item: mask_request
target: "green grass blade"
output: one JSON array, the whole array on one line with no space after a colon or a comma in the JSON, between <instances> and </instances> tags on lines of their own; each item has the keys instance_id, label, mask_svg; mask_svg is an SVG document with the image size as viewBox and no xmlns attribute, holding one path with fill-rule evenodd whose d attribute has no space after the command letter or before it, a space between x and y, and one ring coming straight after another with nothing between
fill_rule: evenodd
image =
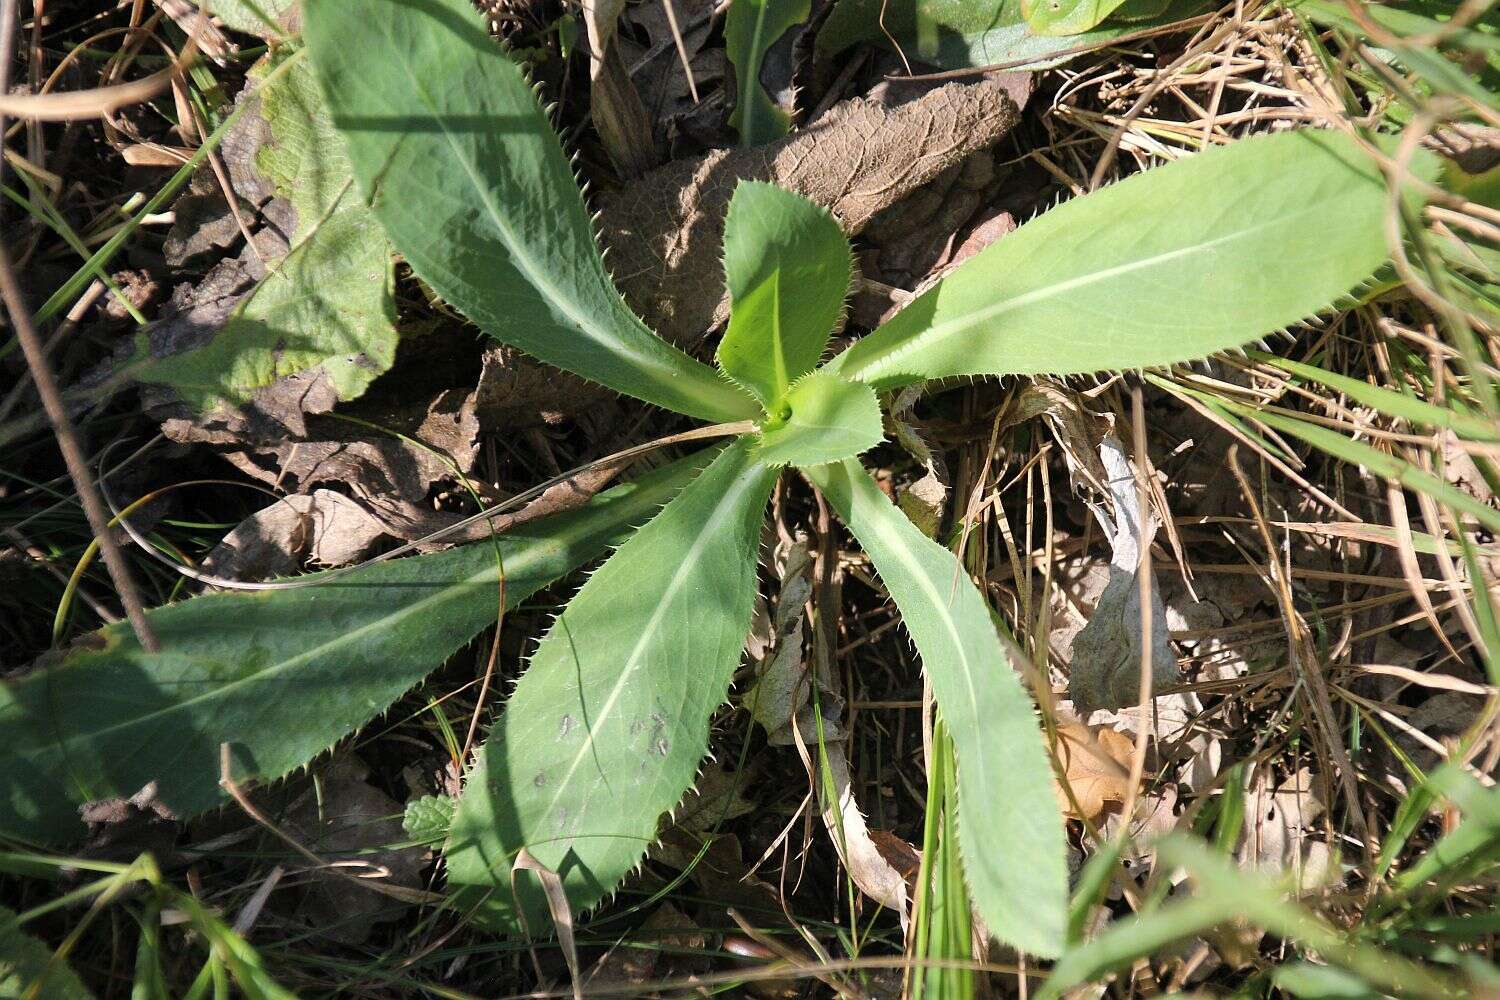
<instances>
[{"instance_id":1,"label":"green grass blade","mask_svg":"<svg viewBox=\"0 0 1500 1000\"><path fill-rule=\"evenodd\" d=\"M421 278L490 335L541 360L630 396L704 419L723 422L756 416L754 402L711 370L656 337L627 307L606 273L583 201L560 143L520 68L484 32L481 16L468 0L370 0L364 4L323 0L308 4L304 28L310 54L362 189L393 243Z\"/></svg>"},{"instance_id":2,"label":"green grass blade","mask_svg":"<svg viewBox=\"0 0 1500 1000\"><path fill-rule=\"evenodd\" d=\"M1338 968L1306 962L1297 962L1277 967L1271 972L1271 980L1277 988L1287 995L1302 1000L1380 1000L1380 994L1370 988L1359 978Z\"/></svg>"},{"instance_id":3,"label":"green grass blade","mask_svg":"<svg viewBox=\"0 0 1500 1000\"><path fill-rule=\"evenodd\" d=\"M483 901L480 918L509 930L520 929L519 915L534 934L550 926L540 889L527 878L519 879L521 915L509 887L512 864L521 847L562 877L575 915L597 904L638 864L655 838L660 817L681 802L707 749L710 717L726 696L749 626L761 524L775 473L753 461L750 441L742 438L722 454L653 520L629 539L589 580L546 635L466 780L447 849L449 885Z\"/></svg>"},{"instance_id":4,"label":"green grass blade","mask_svg":"<svg viewBox=\"0 0 1500 1000\"><path fill-rule=\"evenodd\" d=\"M1251 358L1302 378L1337 390L1356 402L1373 408L1387 415L1401 418L1417 424L1449 429L1463 437L1480 441L1500 441L1500 426L1489 420L1449 406L1438 406L1415 397L1312 365L1256 351L1247 351Z\"/></svg>"},{"instance_id":5,"label":"green grass blade","mask_svg":"<svg viewBox=\"0 0 1500 1000\"><path fill-rule=\"evenodd\" d=\"M1070 950L1054 967L1037 1000L1055 1000L1076 985L1097 979L1139 957L1233 920L1244 921L1274 933L1349 969L1367 981L1401 996L1426 997L1450 995L1451 984L1443 977L1416 966L1388 952L1348 940L1343 933L1286 898L1283 889L1261 876L1240 870L1219 853L1191 838L1176 834L1156 842L1163 868L1185 867L1197 882L1192 895L1113 923L1090 942Z\"/></svg>"},{"instance_id":6,"label":"green grass blade","mask_svg":"<svg viewBox=\"0 0 1500 1000\"><path fill-rule=\"evenodd\" d=\"M1389 950L1366 945L1292 901L1281 885L1239 868L1221 854L1191 838L1177 834L1157 841L1158 855L1165 866L1185 868L1195 879L1195 898L1235 903L1235 915L1353 972L1376 987L1400 997L1449 997L1459 995L1445 975L1413 964Z\"/></svg>"},{"instance_id":7,"label":"green grass blade","mask_svg":"<svg viewBox=\"0 0 1500 1000\"><path fill-rule=\"evenodd\" d=\"M1336 431L1289 415L1256 409L1224 398L1222 403L1237 412L1255 419L1275 429L1297 437L1316 448L1343 461L1363 467L1375 474L1398 483L1406 488L1423 492L1459 511L1472 517L1492 531L1500 532L1500 512L1441 479L1405 461L1362 442L1356 441Z\"/></svg>"},{"instance_id":8,"label":"green grass blade","mask_svg":"<svg viewBox=\"0 0 1500 1000\"><path fill-rule=\"evenodd\" d=\"M1483 788L1456 767L1445 765L1430 775L1427 787L1453 801L1465 815L1460 824L1441 838L1408 869L1394 880L1395 898L1399 899L1418 891L1431 880L1444 878L1463 869L1475 857L1500 842L1500 793Z\"/></svg>"},{"instance_id":9,"label":"green grass blade","mask_svg":"<svg viewBox=\"0 0 1500 1000\"><path fill-rule=\"evenodd\" d=\"M788 133L790 116L778 106L760 83L759 74L766 55L771 46L791 28L807 19L811 9L810 0L738 0L730 8L725 21L725 52L735 70L736 102L728 121L737 132L742 146L755 146L777 139Z\"/></svg>"},{"instance_id":10,"label":"green grass blade","mask_svg":"<svg viewBox=\"0 0 1500 1000\"><path fill-rule=\"evenodd\" d=\"M1199 896L1190 898L1114 922L1087 943L1071 948L1053 968L1048 978L1036 995L1038 1000L1057 1000L1073 987L1100 978L1112 970L1122 967L1140 956L1149 955L1174 942L1189 938L1235 917L1237 909L1234 897L1216 898Z\"/></svg>"},{"instance_id":11,"label":"green grass blade","mask_svg":"<svg viewBox=\"0 0 1500 1000\"><path fill-rule=\"evenodd\" d=\"M478 544L429 555L377 564L317 587L256 593L212 594L153 610L148 616L163 648L156 655L144 652L125 623L107 626L55 662L0 686L0 832L26 840L61 841L83 834L78 806L107 797L129 797L156 780L159 800L180 817L221 804L219 745L231 743L236 777L273 780L306 763L381 712L496 617L499 571L495 546ZM583 509L517 529L497 540L505 564L507 603L514 604L602 551L648 517L703 464L700 454L601 495Z\"/></svg>"},{"instance_id":12,"label":"green grass blade","mask_svg":"<svg viewBox=\"0 0 1500 1000\"><path fill-rule=\"evenodd\" d=\"M725 222L724 267L732 306L728 329L717 351L717 363L728 376L751 391L770 411L794 381L817 366L839 319L852 278L851 246L835 218L825 209L796 194L765 182L741 181L732 197Z\"/></svg>"},{"instance_id":13,"label":"green grass blade","mask_svg":"<svg viewBox=\"0 0 1500 1000\"><path fill-rule=\"evenodd\" d=\"M1245 139L1142 173L1049 211L960 266L869 336L830 363L840 374L885 388L956 375L1076 374L1183 362L1235 347L1305 319L1370 277L1388 255L1383 225L1387 187L1378 169L1350 138L1333 132L1300 131Z\"/></svg>"},{"instance_id":14,"label":"green grass blade","mask_svg":"<svg viewBox=\"0 0 1500 1000\"><path fill-rule=\"evenodd\" d=\"M869 556L896 605L914 641L957 752L959 787L959 844L973 900L992 934L1038 956L1056 956L1064 944L1068 899L1063 826L1052 787L1052 771L1033 705L1001 646L985 602L953 554L921 533L885 496L858 463L847 461L805 470L805 474L824 493Z\"/></svg>"},{"instance_id":15,"label":"green grass blade","mask_svg":"<svg viewBox=\"0 0 1500 1000\"><path fill-rule=\"evenodd\" d=\"M1089 921L1096 907L1102 904L1112 882L1114 874L1119 870L1121 853L1125 845L1125 835L1119 834L1102 844L1088 860L1080 872L1070 900L1067 935L1069 946L1073 947L1082 943Z\"/></svg>"},{"instance_id":16,"label":"green grass blade","mask_svg":"<svg viewBox=\"0 0 1500 1000\"><path fill-rule=\"evenodd\" d=\"M1500 616L1497 612L1492 594L1488 586L1473 588L1470 601L1483 644L1480 654L1484 662L1487 675L1492 685L1500 685ZM1459 538L1469 579L1475 581L1485 580L1486 576L1472 540L1466 535L1461 534Z\"/></svg>"}]
</instances>

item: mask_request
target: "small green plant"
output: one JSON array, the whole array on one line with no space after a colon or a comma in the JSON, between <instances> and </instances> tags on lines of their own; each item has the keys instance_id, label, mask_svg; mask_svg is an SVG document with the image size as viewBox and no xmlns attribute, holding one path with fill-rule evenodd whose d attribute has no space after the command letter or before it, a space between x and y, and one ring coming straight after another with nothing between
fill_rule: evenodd
<instances>
[{"instance_id":1,"label":"small green plant","mask_svg":"<svg viewBox=\"0 0 1500 1000\"><path fill-rule=\"evenodd\" d=\"M1309 316L1364 281L1384 260L1382 177L1352 139L1330 133L1296 133L1239 142L1132 179L1049 212L954 271L879 330L824 363L851 278L851 250L836 221L818 207L768 184L741 184L725 221L724 262L732 309L714 371L654 336L626 306L611 283L565 157L520 70L489 43L462 0L426 0L358 10L331 1L310 5L306 30L313 60L365 194L391 240L423 279L495 338L634 398L726 425L739 436L591 577L548 632L468 776L446 847L449 884L493 924L515 930L546 918L543 894L524 880L512 894L511 867L522 849L560 875L575 912L598 904L642 861L663 817L683 798L707 749L710 717L726 697L749 623L763 510L779 471L794 467L822 492L871 559L916 644L957 756L959 849L972 899L992 934L1039 955L1057 955L1064 943L1067 902L1063 831L1050 786L1051 771L1033 707L999 642L986 602L952 554L925 536L891 504L856 458L883 438L878 391L960 375L1070 374L1176 363L1237 346Z\"/></svg>"},{"instance_id":2,"label":"small green plant","mask_svg":"<svg viewBox=\"0 0 1500 1000\"><path fill-rule=\"evenodd\" d=\"M849 243L828 213L774 186L746 184L734 195L723 252L733 312L713 369L664 342L634 315L612 284L562 146L520 69L489 39L468 0L321 0L306 8L305 42L363 197L392 244L422 280L494 338L621 393L710 423L735 439L708 461L697 455L600 498L586 510L542 523L484 545L377 566L344 576L338 587L195 598L151 613L164 649L149 655L116 625L0 691L0 772L22 776L0 796L0 832L44 841L76 837L81 802L134 794L154 780L161 803L184 817L223 801L217 782L222 744L238 777L280 778L369 721L494 618L501 562L510 604L620 541L550 629L470 772L446 844L449 885L496 927L545 926L544 897L524 878L513 896L510 871L521 850L559 874L576 913L604 900L641 859L697 774L714 710L725 701L749 623L763 510L777 475L794 468L820 490L870 557L919 651L953 749L944 796L957 797L956 839L968 892L990 932L1042 957L1059 954L1068 935L1063 832L1036 712L1000 642L987 603L954 555L917 529L883 494L857 457L882 440L881 393L954 376L1070 375L1180 363L1241 345L1306 318L1361 286L1385 261L1386 182L1356 138L1329 132L1293 132L1241 141L1147 172L1049 211L953 271L871 335L825 360L852 276Z\"/></svg>"}]
</instances>

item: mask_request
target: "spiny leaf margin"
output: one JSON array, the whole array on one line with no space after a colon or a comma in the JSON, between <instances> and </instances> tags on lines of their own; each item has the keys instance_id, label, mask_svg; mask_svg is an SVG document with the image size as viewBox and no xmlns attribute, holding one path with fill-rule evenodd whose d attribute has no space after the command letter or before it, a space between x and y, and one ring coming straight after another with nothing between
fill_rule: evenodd
<instances>
[{"instance_id":1,"label":"spiny leaf margin","mask_svg":"<svg viewBox=\"0 0 1500 1000\"><path fill-rule=\"evenodd\" d=\"M1001 646L986 602L952 553L921 533L885 496L868 473L853 460L802 470L825 496L872 561L915 644L958 755L959 845L972 898L992 934L1039 957L1055 957L1064 945L1068 899L1066 840L1052 784L1052 771L1034 707Z\"/></svg>"},{"instance_id":2,"label":"spiny leaf margin","mask_svg":"<svg viewBox=\"0 0 1500 1000\"><path fill-rule=\"evenodd\" d=\"M219 785L219 745L228 741L237 778L272 780L304 765L380 713L496 618L500 568L493 545L480 544L378 564L307 589L209 594L150 611L147 616L163 647L157 654L144 652L125 623L108 626L21 678L0 682L0 773L10 776L0 793L0 832L24 840L61 843L84 833L78 807L105 798L128 798L155 780L159 802L184 819L227 801ZM516 529L496 540L506 576L506 605L513 605L602 551L651 515L704 464L710 449L602 494L581 509Z\"/></svg>"},{"instance_id":3,"label":"spiny leaf margin","mask_svg":"<svg viewBox=\"0 0 1500 1000\"><path fill-rule=\"evenodd\" d=\"M537 933L550 925L545 900L530 878L518 879L519 901L510 890L511 867L521 847L561 876L575 914L597 905L641 862L664 814L681 802L707 750L710 716L724 700L749 627L761 526L775 473L752 460L750 439L741 437L598 569L550 628L465 781L446 851L449 886L458 890L458 905L492 927Z\"/></svg>"},{"instance_id":4,"label":"spiny leaf margin","mask_svg":"<svg viewBox=\"0 0 1500 1000\"><path fill-rule=\"evenodd\" d=\"M304 37L362 189L391 240L419 277L490 335L541 360L635 398L710 421L730 421L755 417L755 403L711 370L654 335L629 309L608 276L578 187L560 143L522 71L484 31L479 13L467 0L368 0L364 4L319 0L306 7Z\"/></svg>"}]
</instances>

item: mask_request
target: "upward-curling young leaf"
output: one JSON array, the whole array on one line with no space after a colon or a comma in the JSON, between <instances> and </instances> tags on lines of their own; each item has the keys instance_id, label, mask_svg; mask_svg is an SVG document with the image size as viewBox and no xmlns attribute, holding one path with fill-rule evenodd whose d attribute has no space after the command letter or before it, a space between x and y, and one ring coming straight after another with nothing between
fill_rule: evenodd
<instances>
[{"instance_id":1,"label":"upward-curling young leaf","mask_svg":"<svg viewBox=\"0 0 1500 1000\"><path fill-rule=\"evenodd\" d=\"M546 635L466 781L447 849L449 884L486 898L480 912L507 930L520 927L509 873L521 847L562 877L575 913L599 903L638 862L655 838L660 817L682 800L707 749L710 715L724 700L749 627L761 522L775 474L752 460L749 439L743 437L725 451L661 513L632 537L593 575ZM549 926L542 892L527 876L518 879L527 926L535 933Z\"/></svg>"},{"instance_id":2,"label":"upward-curling young leaf","mask_svg":"<svg viewBox=\"0 0 1500 1000\"><path fill-rule=\"evenodd\" d=\"M560 144L522 72L483 30L480 16L469 0L313 0L305 12L305 38L359 183L393 243L421 278L492 336L548 363L637 398L711 421L753 418L755 405L711 370L656 337L627 307L606 273L581 196Z\"/></svg>"},{"instance_id":3,"label":"upward-curling young leaf","mask_svg":"<svg viewBox=\"0 0 1500 1000\"><path fill-rule=\"evenodd\" d=\"M273 780L303 765L385 709L485 626L496 621L499 569L495 547L482 543L434 554L377 564L309 589L206 595L148 612L163 649L155 655L142 650L125 623L108 626L50 664L0 687L0 833L22 839L65 842L84 833L78 806L104 798L128 798L155 781L158 801L183 818L221 804L219 744L230 742L236 777ZM512 606L620 539L673 495L706 460L702 453L600 495L582 509L517 529L497 539L506 576L505 597Z\"/></svg>"},{"instance_id":4,"label":"upward-curling young leaf","mask_svg":"<svg viewBox=\"0 0 1500 1000\"><path fill-rule=\"evenodd\" d=\"M815 465L854 457L879 443L883 437L881 413L874 390L866 384L844 380L819 370L799 379L786 395L784 401L764 424L755 453L759 461L773 467Z\"/></svg>"},{"instance_id":5,"label":"upward-curling young leaf","mask_svg":"<svg viewBox=\"0 0 1500 1000\"><path fill-rule=\"evenodd\" d=\"M1301 131L1245 139L1142 173L1048 211L957 268L877 330L829 363L839 374L884 388L955 375L1068 374L1172 364L1235 347L1309 317L1369 277L1386 258L1386 183L1373 161L1341 132Z\"/></svg>"},{"instance_id":6,"label":"upward-curling young leaf","mask_svg":"<svg viewBox=\"0 0 1500 1000\"><path fill-rule=\"evenodd\" d=\"M726 215L723 264L732 307L728 328L716 354L722 371L751 391L770 410L793 382L817 366L839 319L853 275L850 245L836 219L825 209L790 191L765 182L743 181L736 188Z\"/></svg>"},{"instance_id":7,"label":"upward-curling young leaf","mask_svg":"<svg viewBox=\"0 0 1500 1000\"><path fill-rule=\"evenodd\" d=\"M973 901L993 935L1038 956L1057 956L1064 943L1068 884L1063 826L1052 788L1052 773L1033 706L1001 647L986 603L953 554L921 533L885 496L870 476L853 460L803 470L805 475L821 490L869 556L912 637L957 752L959 791L959 844Z\"/></svg>"}]
</instances>

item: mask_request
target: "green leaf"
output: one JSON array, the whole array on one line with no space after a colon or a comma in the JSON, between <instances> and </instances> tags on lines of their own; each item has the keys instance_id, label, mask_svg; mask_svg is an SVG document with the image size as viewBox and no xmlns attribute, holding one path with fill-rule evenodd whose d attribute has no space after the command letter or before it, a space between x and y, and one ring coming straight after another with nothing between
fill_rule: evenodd
<instances>
[{"instance_id":1,"label":"green leaf","mask_svg":"<svg viewBox=\"0 0 1500 1000\"><path fill-rule=\"evenodd\" d=\"M1450 429L1462 437L1480 441L1500 441L1500 429L1494 422L1456 407L1454 403L1441 406L1424 401L1406 392L1399 392L1318 367L1258 351L1246 351L1251 358L1300 377L1337 390L1356 402L1373 408L1387 415L1430 426Z\"/></svg>"},{"instance_id":2,"label":"green leaf","mask_svg":"<svg viewBox=\"0 0 1500 1000\"><path fill-rule=\"evenodd\" d=\"M229 28L255 35L268 40L276 40L296 32L299 19L297 10L302 0L214 0L211 7L213 16Z\"/></svg>"},{"instance_id":3,"label":"green leaf","mask_svg":"<svg viewBox=\"0 0 1500 1000\"><path fill-rule=\"evenodd\" d=\"M1399 458L1325 427L1285 414L1249 407L1224 398L1223 403L1233 411L1258 420L1273 428L1297 437L1316 448L1343 461L1363 467L1374 474L1395 482L1408 489L1426 493L1457 511L1469 515L1493 532L1500 532L1500 512L1442 479Z\"/></svg>"},{"instance_id":4,"label":"green leaf","mask_svg":"<svg viewBox=\"0 0 1500 1000\"><path fill-rule=\"evenodd\" d=\"M655 336L626 306L605 270L583 202L560 143L522 72L484 31L480 15L468 0L372 0L356 3L320 0L305 10L305 38L336 123L346 140L357 180L393 243L423 280L491 336L551 364L630 396L707 420L728 421L755 417L755 403L711 370Z\"/></svg>"},{"instance_id":5,"label":"green leaf","mask_svg":"<svg viewBox=\"0 0 1500 1000\"><path fill-rule=\"evenodd\" d=\"M256 164L280 197L288 199L296 219L289 249L204 346L167 357L151 358L148 334L138 335L134 374L141 381L171 385L196 410L207 411L222 403L239 404L278 379L321 366L340 399L355 398L393 364L398 340L391 246L354 187L351 167L310 68L302 59L259 91L259 111L269 135ZM252 82L266 75L276 64L263 60L251 74Z\"/></svg>"},{"instance_id":6,"label":"green leaf","mask_svg":"<svg viewBox=\"0 0 1500 1000\"><path fill-rule=\"evenodd\" d=\"M883 437L881 414L875 392L866 384L848 381L819 370L796 382L778 410L765 423L755 454L759 461L770 466L812 466L854 457L879 443Z\"/></svg>"},{"instance_id":7,"label":"green leaf","mask_svg":"<svg viewBox=\"0 0 1500 1000\"><path fill-rule=\"evenodd\" d=\"M1126 0L1022 0L1022 10L1029 26L1036 34L1051 36L1068 36L1080 34L1097 26L1123 4Z\"/></svg>"},{"instance_id":8,"label":"green leaf","mask_svg":"<svg viewBox=\"0 0 1500 1000\"><path fill-rule=\"evenodd\" d=\"M633 536L594 574L548 632L467 778L446 852L449 885L467 889L457 904L464 913L484 896L480 916L512 931L520 926L509 874L521 848L562 877L575 914L597 904L638 864L656 835L660 816L680 803L707 749L710 716L725 698L749 626L763 509L776 474L752 461L748 439L733 444L653 520ZM529 879L519 879L526 925L534 934L550 926L541 892Z\"/></svg>"},{"instance_id":9,"label":"green leaf","mask_svg":"<svg viewBox=\"0 0 1500 1000\"><path fill-rule=\"evenodd\" d=\"M868 42L897 50L910 60L949 69L1025 62L1031 69L1054 64L1067 57L1063 51L1086 50L1127 33L1180 20L1210 7L1206 0L1176 0L1155 15L1135 23L1109 23L1072 37L1051 37L1035 33L1027 23L1020 0L995 0L986 4L970 0L840 0L817 36L815 51L821 64L856 44Z\"/></svg>"},{"instance_id":10,"label":"green leaf","mask_svg":"<svg viewBox=\"0 0 1500 1000\"><path fill-rule=\"evenodd\" d=\"M425 795L406 802L402 823L404 832L415 842L435 844L447 839L456 806L456 799L447 795Z\"/></svg>"},{"instance_id":11,"label":"green leaf","mask_svg":"<svg viewBox=\"0 0 1500 1000\"><path fill-rule=\"evenodd\" d=\"M736 0L729 10L725 23L726 55L734 67L737 97L728 122L738 133L742 147L760 145L786 135L790 124L789 115L778 106L760 83L759 73L767 51L787 31L806 20L811 10L810 0Z\"/></svg>"},{"instance_id":12,"label":"green leaf","mask_svg":"<svg viewBox=\"0 0 1500 1000\"><path fill-rule=\"evenodd\" d=\"M182 818L225 802L220 785L219 744L231 743L236 777L272 780L302 765L380 713L496 618L499 570L495 545L481 544L375 565L308 589L206 595L148 612L162 647L157 655L142 651L125 623L105 627L52 664L0 684L0 772L9 777L0 789L0 832L27 840L62 841L83 834L77 807L99 798L129 797L156 780L157 799ZM516 529L497 540L506 575L505 597L511 606L600 552L669 498L705 460L699 454L605 493L580 510Z\"/></svg>"},{"instance_id":13,"label":"green leaf","mask_svg":"<svg viewBox=\"0 0 1500 1000\"><path fill-rule=\"evenodd\" d=\"M0 1000L79 1000L93 996L67 964L61 961L53 962L53 949L23 931L16 913L0 906ZM35 989L37 982L45 974L39 989Z\"/></svg>"},{"instance_id":14,"label":"green leaf","mask_svg":"<svg viewBox=\"0 0 1500 1000\"><path fill-rule=\"evenodd\" d=\"M957 752L959 795L959 841L972 899L992 934L1037 956L1055 957L1064 945L1068 899L1068 880L1063 826L1053 790L1052 770L1032 703L1001 646L987 604L952 553L925 536L896 509L858 463L847 461L803 471L828 499L868 555L897 606L921 656L924 669Z\"/></svg>"},{"instance_id":15,"label":"green leaf","mask_svg":"<svg viewBox=\"0 0 1500 1000\"><path fill-rule=\"evenodd\" d=\"M839 374L884 388L955 375L1073 374L1178 363L1237 346L1308 318L1369 277L1386 258L1386 187L1381 173L1350 137L1332 131L1298 131L1245 139L1159 167L1066 203L1038 217L961 265L877 330L829 363ZM1419 172L1433 164L1426 156L1418 161Z\"/></svg>"},{"instance_id":16,"label":"green leaf","mask_svg":"<svg viewBox=\"0 0 1500 1000\"><path fill-rule=\"evenodd\" d=\"M817 366L840 318L852 278L852 259L849 241L829 211L792 192L764 182L744 181L734 191L725 220L724 267L732 306L728 328L717 352L717 362L724 373L751 391L769 411L779 401L791 383Z\"/></svg>"}]
</instances>

